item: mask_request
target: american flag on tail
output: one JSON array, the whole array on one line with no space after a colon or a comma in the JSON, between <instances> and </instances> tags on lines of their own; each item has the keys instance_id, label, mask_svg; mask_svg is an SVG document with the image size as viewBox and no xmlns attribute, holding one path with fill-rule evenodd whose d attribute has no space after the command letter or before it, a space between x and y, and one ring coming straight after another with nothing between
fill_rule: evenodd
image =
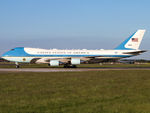
<instances>
[{"instance_id":1,"label":"american flag on tail","mask_svg":"<svg viewBox=\"0 0 150 113\"><path fill-rule=\"evenodd\" d=\"M138 42L138 38L132 38L132 42Z\"/></svg>"}]
</instances>

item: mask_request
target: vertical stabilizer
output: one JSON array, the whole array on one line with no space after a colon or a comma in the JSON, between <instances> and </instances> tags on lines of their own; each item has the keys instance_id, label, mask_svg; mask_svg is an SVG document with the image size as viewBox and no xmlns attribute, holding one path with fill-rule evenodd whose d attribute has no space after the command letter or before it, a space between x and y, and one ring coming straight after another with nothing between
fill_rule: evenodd
<instances>
[{"instance_id":1,"label":"vertical stabilizer","mask_svg":"<svg viewBox=\"0 0 150 113\"><path fill-rule=\"evenodd\" d=\"M119 50L129 50L132 49L130 50L134 49L138 49L140 45L143 38L144 34L146 30L137 30L137 32L136 32L130 36L130 37L123 42L117 47L114 49Z\"/></svg>"}]
</instances>

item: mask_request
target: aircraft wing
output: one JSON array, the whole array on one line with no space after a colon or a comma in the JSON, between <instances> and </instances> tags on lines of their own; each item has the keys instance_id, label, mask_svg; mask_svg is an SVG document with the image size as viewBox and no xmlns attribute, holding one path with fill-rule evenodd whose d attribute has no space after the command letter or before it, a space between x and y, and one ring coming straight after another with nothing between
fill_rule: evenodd
<instances>
[{"instance_id":1,"label":"aircraft wing","mask_svg":"<svg viewBox=\"0 0 150 113\"><path fill-rule=\"evenodd\" d=\"M58 60L63 63L70 61L71 58L52 58L54 59L48 58L33 58L30 62L31 64L40 63L47 63L51 61L49 60Z\"/></svg>"},{"instance_id":2,"label":"aircraft wing","mask_svg":"<svg viewBox=\"0 0 150 113\"><path fill-rule=\"evenodd\" d=\"M88 61L89 62L105 62L112 61L120 59L121 58L117 58L111 57L110 58L102 56L91 56L87 57L80 57L80 60L84 62ZM48 63L52 60L57 60L61 62L62 63L67 63L71 61L72 57L69 57L65 58L67 57L63 58L56 58L50 59L52 58L48 58L44 57L46 58L33 58L30 62L31 64L40 63Z\"/></svg>"},{"instance_id":3,"label":"aircraft wing","mask_svg":"<svg viewBox=\"0 0 150 113\"><path fill-rule=\"evenodd\" d=\"M33 58L30 62L31 64L35 64L36 62L37 61L42 58Z\"/></svg>"}]
</instances>

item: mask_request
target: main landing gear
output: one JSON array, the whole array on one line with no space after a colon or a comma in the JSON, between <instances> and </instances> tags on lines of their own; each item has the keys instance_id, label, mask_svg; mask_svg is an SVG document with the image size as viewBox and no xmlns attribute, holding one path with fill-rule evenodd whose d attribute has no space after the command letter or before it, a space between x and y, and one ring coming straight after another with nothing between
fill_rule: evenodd
<instances>
[{"instance_id":1,"label":"main landing gear","mask_svg":"<svg viewBox=\"0 0 150 113\"><path fill-rule=\"evenodd\" d=\"M76 65L64 64L64 68L77 68L77 66Z\"/></svg>"},{"instance_id":2,"label":"main landing gear","mask_svg":"<svg viewBox=\"0 0 150 113\"><path fill-rule=\"evenodd\" d=\"M19 64L17 63L19 62L15 62L16 68L20 68Z\"/></svg>"}]
</instances>

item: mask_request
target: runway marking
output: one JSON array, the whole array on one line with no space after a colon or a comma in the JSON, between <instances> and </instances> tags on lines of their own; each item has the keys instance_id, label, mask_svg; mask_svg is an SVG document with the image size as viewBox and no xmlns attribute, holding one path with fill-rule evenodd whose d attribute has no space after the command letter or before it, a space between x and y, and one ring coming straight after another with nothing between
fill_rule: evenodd
<instances>
[{"instance_id":1,"label":"runway marking","mask_svg":"<svg viewBox=\"0 0 150 113\"><path fill-rule=\"evenodd\" d=\"M73 68L75 69L70 68L66 69L67 68L21 68L17 69L13 68L0 68L0 72L75 72L90 71L101 71L116 70L150 70L150 68Z\"/></svg>"}]
</instances>

